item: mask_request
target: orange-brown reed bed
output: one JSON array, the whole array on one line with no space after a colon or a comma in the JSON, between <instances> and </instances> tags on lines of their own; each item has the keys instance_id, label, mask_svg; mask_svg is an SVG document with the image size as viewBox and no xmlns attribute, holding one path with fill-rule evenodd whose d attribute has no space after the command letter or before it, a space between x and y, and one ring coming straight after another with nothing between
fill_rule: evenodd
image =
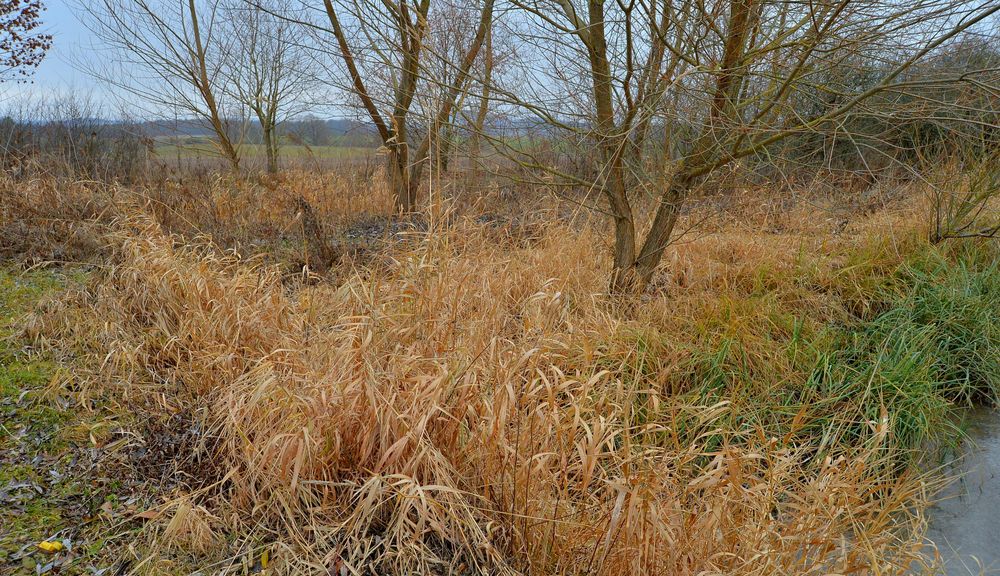
<instances>
[{"instance_id":1,"label":"orange-brown reed bed","mask_svg":"<svg viewBox=\"0 0 1000 576\"><path fill-rule=\"evenodd\" d=\"M919 222L924 209L911 198L834 216L803 202L776 211L750 200L707 222L708 208L687 215L690 232L672 248L651 293L628 303L606 298L607 240L600 225L563 219L535 228L529 242L497 234L490 225L440 209L369 263L348 263L321 281L290 280L287 268L245 249L235 253L177 223L201 212L197 201L187 206L146 194L107 189L116 200L103 205L90 237L102 253L88 286L37 315L25 331L37 341L77 354L76 393L103 396L138 416L136 424L178 418L200 434L176 457L186 482L160 506L160 518L150 525L146 550L178 549L194 564L224 571L236 555L269 556L269 570L297 574L894 574L926 561L922 509L933 492L934 478L899 460L907 449L894 404L874 393L823 399L807 391L819 349L837 340L830 327L864 323L892 305L901 265L932 252L945 260L954 256L927 244ZM258 187L251 198L222 186L212 193L219 228L240 229L244 242L267 221L280 230L295 227L296 212ZM140 572L171 574L183 570L175 557L153 554L138 564ZM315 195L308 199L325 215L340 210ZM733 353L714 364L709 360L722 349ZM303 194L324 184L298 182Z\"/></svg>"}]
</instances>

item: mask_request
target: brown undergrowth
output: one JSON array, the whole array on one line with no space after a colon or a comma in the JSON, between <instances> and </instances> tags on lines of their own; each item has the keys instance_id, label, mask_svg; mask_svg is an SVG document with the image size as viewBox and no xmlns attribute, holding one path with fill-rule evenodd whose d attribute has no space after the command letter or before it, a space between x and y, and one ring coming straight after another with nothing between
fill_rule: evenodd
<instances>
[{"instance_id":1,"label":"brown undergrowth","mask_svg":"<svg viewBox=\"0 0 1000 576\"><path fill-rule=\"evenodd\" d=\"M707 574L904 573L922 558L922 507L930 492L930 477L896 466L895 431L887 414L872 419L868 398L818 403L802 391L812 365L788 351L795 338L823 340L826 325L850 323L884 306L881 289L904 260L927 248L912 201L879 207L845 225L804 203L782 212L780 228L759 225L774 213L757 205L725 213L743 224L708 223L699 211L686 216L693 232L672 249L654 291L639 302L614 303L604 295L607 259L600 228L572 221L547 223L529 244L498 236L479 220L434 212L368 266L348 266L329 282L294 282L269 256L224 250L213 237L177 234L177 225L151 205L132 198L101 214L102 260L88 288L34 318L26 333L53 346L76 346L88 371L81 393L110 395L124 410L193 431L174 455L185 485L163 504L148 536L150 551L163 545L188 552L196 565L236 570L237 560L281 573ZM729 373L719 395L704 394L707 373L698 355L736 345L754 385L742 385ZM141 573L176 573L179 565L155 553L137 564ZM280 212L262 208L247 230Z\"/></svg>"}]
</instances>

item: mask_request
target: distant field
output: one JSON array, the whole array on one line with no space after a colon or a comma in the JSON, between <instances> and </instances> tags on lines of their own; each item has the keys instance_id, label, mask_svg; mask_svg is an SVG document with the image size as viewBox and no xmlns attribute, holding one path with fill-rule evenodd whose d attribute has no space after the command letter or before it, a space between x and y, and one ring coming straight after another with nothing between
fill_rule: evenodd
<instances>
[{"instance_id":1,"label":"distant field","mask_svg":"<svg viewBox=\"0 0 1000 576\"><path fill-rule=\"evenodd\" d=\"M328 146L307 146L289 144L280 146L280 155L282 159L311 160L359 160L375 154L377 149L369 147L345 146L334 145ZM197 159L218 157L218 153L211 143L205 142L179 144L171 142L162 142L158 141L153 149L157 156L165 160L175 159L179 157L183 159ZM243 157L249 159L264 159L264 145L256 144L245 144L239 147Z\"/></svg>"}]
</instances>

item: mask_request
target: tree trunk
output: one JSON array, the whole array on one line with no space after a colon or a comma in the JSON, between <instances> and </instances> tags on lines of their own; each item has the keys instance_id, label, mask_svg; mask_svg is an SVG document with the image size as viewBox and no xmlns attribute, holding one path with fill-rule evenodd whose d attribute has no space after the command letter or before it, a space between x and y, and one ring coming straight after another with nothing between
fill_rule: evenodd
<instances>
[{"instance_id":1,"label":"tree trunk","mask_svg":"<svg viewBox=\"0 0 1000 576\"><path fill-rule=\"evenodd\" d=\"M619 150L605 150L611 155L608 159L610 166L608 179L605 185L605 194L608 200L614 222L615 236L612 277L611 282L612 292L631 291L637 281L633 268L636 261L636 233L633 212L627 197L627 186L625 172Z\"/></svg>"},{"instance_id":2,"label":"tree trunk","mask_svg":"<svg viewBox=\"0 0 1000 576\"><path fill-rule=\"evenodd\" d=\"M615 229L614 259L611 287L612 292L630 291L630 287L636 284L634 270L636 242L634 216L628 197L628 183L623 157L626 147L625 137L618 134L620 128L616 125L613 104L614 94L605 31L603 4L601 0L590 0L588 7L590 26L584 35L590 62L598 141L601 153L602 165L608 167L603 186L603 192L608 202Z\"/></svg>"},{"instance_id":3,"label":"tree trunk","mask_svg":"<svg viewBox=\"0 0 1000 576\"><path fill-rule=\"evenodd\" d=\"M481 172L480 166L482 150L481 142L483 137L483 132L488 111L488 88L483 88L483 94L474 124L473 130L469 142L469 154L470 169L473 175L477 180Z\"/></svg>"},{"instance_id":4,"label":"tree trunk","mask_svg":"<svg viewBox=\"0 0 1000 576\"><path fill-rule=\"evenodd\" d=\"M635 263L636 273L643 289L649 284L655 271L672 236L681 209L690 189L693 178L684 173L672 180L670 186L661 199L651 228L646 237Z\"/></svg>"},{"instance_id":5,"label":"tree trunk","mask_svg":"<svg viewBox=\"0 0 1000 576\"><path fill-rule=\"evenodd\" d=\"M397 213L408 214L414 211L416 204L416 186L418 182L411 181L411 176L408 158L405 145L394 145L389 148L386 168L390 186L394 196L394 208Z\"/></svg>"},{"instance_id":6,"label":"tree trunk","mask_svg":"<svg viewBox=\"0 0 1000 576\"><path fill-rule=\"evenodd\" d=\"M269 174L276 174L278 171L278 153L276 140L273 126L263 126L263 141L266 157L266 169Z\"/></svg>"},{"instance_id":7,"label":"tree trunk","mask_svg":"<svg viewBox=\"0 0 1000 576\"><path fill-rule=\"evenodd\" d=\"M239 152L229 136L218 107L212 88L212 83L208 72L206 58L206 49L202 42L196 5L194 0L189 0L188 9L190 13L191 27L195 49L192 55L194 59L195 86L200 92L208 110L209 119L223 154L229 162L233 172L239 173L240 163Z\"/></svg>"},{"instance_id":8,"label":"tree trunk","mask_svg":"<svg viewBox=\"0 0 1000 576\"><path fill-rule=\"evenodd\" d=\"M616 245L611 287L612 294L638 294L644 291L649 284L666 248L669 244L682 206L693 180L689 175L681 174L672 179L657 208L653 223L637 256L628 259L628 249L619 251L619 247L623 242L620 237L616 219ZM632 254L636 253L633 245Z\"/></svg>"},{"instance_id":9,"label":"tree trunk","mask_svg":"<svg viewBox=\"0 0 1000 576\"><path fill-rule=\"evenodd\" d=\"M742 62L745 52L750 20L755 0L735 0L731 5L729 27L723 51L708 123L693 146L693 150L677 172L671 176L658 205L653 223L637 255L629 263L627 246L622 251L619 259L619 246L624 240L619 237L618 212L614 212L616 219L616 250L611 289L613 293L641 293L649 284L671 238L683 203L699 174L700 167L711 165L719 155L724 142L728 141L738 121L737 98L746 72Z\"/></svg>"},{"instance_id":10,"label":"tree trunk","mask_svg":"<svg viewBox=\"0 0 1000 576\"><path fill-rule=\"evenodd\" d=\"M492 27L486 29L485 46L484 75L478 110L476 115L469 145L469 155L472 173L477 180L480 173L481 140L483 136L489 110L490 88L492 82L493 58Z\"/></svg>"},{"instance_id":11,"label":"tree trunk","mask_svg":"<svg viewBox=\"0 0 1000 576\"><path fill-rule=\"evenodd\" d=\"M219 145L225 158L229 164L231 169L234 173L238 173L240 169L240 158L239 153L229 137L224 135L225 129L220 123L212 122L219 137Z\"/></svg>"},{"instance_id":12,"label":"tree trunk","mask_svg":"<svg viewBox=\"0 0 1000 576\"><path fill-rule=\"evenodd\" d=\"M444 174L448 173L451 154L451 140L453 136L450 123L442 129L438 130L439 135L437 157L438 170L440 174Z\"/></svg>"},{"instance_id":13,"label":"tree trunk","mask_svg":"<svg viewBox=\"0 0 1000 576\"><path fill-rule=\"evenodd\" d=\"M430 125L430 128L415 151L412 162L412 170L410 175L412 191L415 195L415 189L420 179L424 165L429 163L432 143L438 142L440 146L441 132L441 127L448 125L460 94L466 89L470 70L485 41L492 24L494 0L487 0L481 13L476 35L458 68L458 72L439 109L436 117Z\"/></svg>"},{"instance_id":14,"label":"tree trunk","mask_svg":"<svg viewBox=\"0 0 1000 576\"><path fill-rule=\"evenodd\" d=\"M340 254L328 244L323 229L310 204L300 195L297 199L297 205L302 222L303 234L315 259L311 264L314 270L320 273L326 272L333 261L340 259Z\"/></svg>"}]
</instances>

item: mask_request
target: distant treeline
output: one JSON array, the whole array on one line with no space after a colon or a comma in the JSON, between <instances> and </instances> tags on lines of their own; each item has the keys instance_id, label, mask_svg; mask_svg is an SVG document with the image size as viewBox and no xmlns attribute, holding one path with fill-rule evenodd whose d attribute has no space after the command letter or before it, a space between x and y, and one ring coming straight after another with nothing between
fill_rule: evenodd
<instances>
[{"instance_id":1,"label":"distant treeline","mask_svg":"<svg viewBox=\"0 0 1000 576\"><path fill-rule=\"evenodd\" d=\"M890 170L920 168L920 163L937 162L946 157L987 155L1000 148L1000 94L982 89L982 73L965 84L938 80L962 70L991 70L1000 77L1000 49L988 43L966 41L939 53L936 58L907 70L901 79L906 89L880 93L835 122L827 122L787 137L743 160L743 177L768 179L822 171L866 174L871 179ZM107 120L103 108L88 97L72 94L46 101L23 102L0 112L0 164L6 170L23 171L29 164L48 172L93 178L136 179L154 157L156 143L203 145L215 136L210 126L197 119ZM584 174L601 166L595 148L586 145L590 130L587 120L567 117L563 124L574 127L583 140L576 142L564 132L534 118L497 110L481 128L491 142L526 152L547 164L561 166L570 173ZM829 68L812 80L813 90L799 89L794 106L798 119L821 118L850 95L875 85L887 71L872 63L844 62L841 66ZM279 144L315 147L380 147L377 129L369 122L353 119L326 119L310 114L278 123ZM645 146L651 150L636 158L683 158L699 127L699 118L680 116L653 119ZM447 169L449 156L462 156L475 132L463 110L442 133L442 165ZM261 126L254 120L228 120L233 141L256 145L264 143ZM417 121L410 128L415 134L427 130ZM634 166L636 174L650 167ZM753 107L743 113L753 115Z\"/></svg>"},{"instance_id":2,"label":"distant treeline","mask_svg":"<svg viewBox=\"0 0 1000 576\"><path fill-rule=\"evenodd\" d=\"M0 117L0 168L15 175L29 175L39 173L68 177L133 182L142 178L153 154L153 140L146 135L139 123L128 121L104 121L95 113L98 109L91 100L70 97L9 110Z\"/></svg>"}]
</instances>

